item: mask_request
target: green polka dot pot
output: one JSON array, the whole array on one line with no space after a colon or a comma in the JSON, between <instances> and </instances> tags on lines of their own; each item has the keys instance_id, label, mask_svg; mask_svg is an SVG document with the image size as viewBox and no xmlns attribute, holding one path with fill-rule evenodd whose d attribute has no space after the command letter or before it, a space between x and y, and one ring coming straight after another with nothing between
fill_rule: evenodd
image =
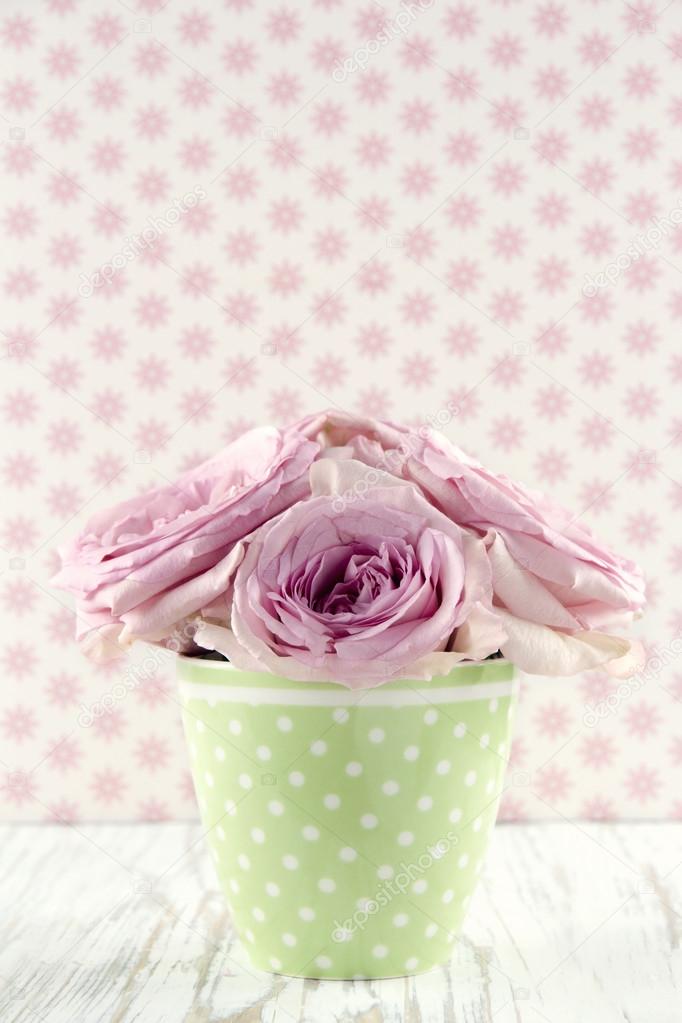
<instances>
[{"instance_id":1,"label":"green polka dot pot","mask_svg":"<svg viewBox=\"0 0 682 1023\"><path fill-rule=\"evenodd\" d=\"M501 660L457 667L450 675L427 682L401 681L357 692L340 685L298 683L268 675L237 671L225 662L178 658L178 669L184 721L196 790L211 852L239 935L254 967L288 975L325 978L391 977L421 972L448 960L478 878L495 819L505 772L516 686L513 666Z\"/></svg>"}]
</instances>

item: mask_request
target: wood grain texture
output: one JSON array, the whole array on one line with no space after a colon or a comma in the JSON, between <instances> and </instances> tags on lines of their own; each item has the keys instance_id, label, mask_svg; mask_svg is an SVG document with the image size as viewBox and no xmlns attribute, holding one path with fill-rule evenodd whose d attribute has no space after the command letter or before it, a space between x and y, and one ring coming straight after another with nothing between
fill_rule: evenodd
<instances>
[{"instance_id":1,"label":"wood grain texture","mask_svg":"<svg viewBox=\"0 0 682 1023\"><path fill-rule=\"evenodd\" d=\"M197 825L174 824L49 826L7 826L0 829L0 1018L5 1023L276 1023L645 1023L679 1023L682 1016L682 823L598 825L568 822L559 824L498 826L484 875L450 966L414 978L367 982L304 981L260 973L249 966L233 930Z\"/></svg>"}]
</instances>

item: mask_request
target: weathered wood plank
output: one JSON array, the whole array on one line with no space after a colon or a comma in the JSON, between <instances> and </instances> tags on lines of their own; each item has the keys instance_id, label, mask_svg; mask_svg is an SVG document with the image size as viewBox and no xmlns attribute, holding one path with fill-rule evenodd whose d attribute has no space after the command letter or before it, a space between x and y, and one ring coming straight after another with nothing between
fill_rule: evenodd
<instances>
[{"instance_id":1,"label":"weathered wood plank","mask_svg":"<svg viewBox=\"0 0 682 1023\"><path fill-rule=\"evenodd\" d=\"M197 826L177 824L83 825L76 828L26 825L0 828L0 1018L5 1023L217 1023L400 1023L577 1023L679 1023L682 1001L682 824L589 825L569 823L500 826L462 938L454 946L451 965L418 977L374 982L318 982L272 976L251 968L233 930Z\"/></svg>"}]
</instances>

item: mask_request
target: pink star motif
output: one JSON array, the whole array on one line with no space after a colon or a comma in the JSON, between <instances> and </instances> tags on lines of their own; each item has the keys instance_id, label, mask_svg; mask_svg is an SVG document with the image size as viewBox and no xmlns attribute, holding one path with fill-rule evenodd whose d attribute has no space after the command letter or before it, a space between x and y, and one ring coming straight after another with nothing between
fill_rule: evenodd
<instances>
[{"instance_id":1,"label":"pink star motif","mask_svg":"<svg viewBox=\"0 0 682 1023\"><path fill-rule=\"evenodd\" d=\"M460 67L453 72L449 72L445 84L446 91L448 98L462 105L475 100L479 97L480 82L479 78L475 72L464 67Z\"/></svg>"},{"instance_id":2,"label":"pink star motif","mask_svg":"<svg viewBox=\"0 0 682 1023\"><path fill-rule=\"evenodd\" d=\"M49 427L46 438L48 447L51 452L57 454L65 454L77 451L82 443L82 433L77 424L64 419L60 419L52 422Z\"/></svg>"},{"instance_id":3,"label":"pink star motif","mask_svg":"<svg viewBox=\"0 0 682 1023\"><path fill-rule=\"evenodd\" d=\"M522 316L525 308L525 304L521 292L510 289L504 289L501 291L493 293L491 300L491 314L494 320L506 326L508 326L518 321Z\"/></svg>"},{"instance_id":4,"label":"pink star motif","mask_svg":"<svg viewBox=\"0 0 682 1023\"><path fill-rule=\"evenodd\" d=\"M417 135L430 131L433 125L435 114L432 104L418 98L407 103L403 108L401 114L401 120L405 130Z\"/></svg>"},{"instance_id":5,"label":"pink star motif","mask_svg":"<svg viewBox=\"0 0 682 1023\"><path fill-rule=\"evenodd\" d=\"M433 65L435 54L435 49L431 41L421 34L411 33L409 37L403 44L401 53L404 66L410 70L418 72L426 69Z\"/></svg>"},{"instance_id":6,"label":"pink star motif","mask_svg":"<svg viewBox=\"0 0 682 1023\"><path fill-rule=\"evenodd\" d=\"M333 389L344 384L348 371L344 361L331 355L325 355L317 359L313 366L313 379L318 386L322 388Z\"/></svg>"},{"instance_id":7,"label":"pink star motif","mask_svg":"<svg viewBox=\"0 0 682 1023\"><path fill-rule=\"evenodd\" d=\"M268 401L268 411L275 421L282 420L293 411L298 416L301 403L299 395L289 388L284 387L271 391Z\"/></svg>"},{"instance_id":8,"label":"pink star motif","mask_svg":"<svg viewBox=\"0 0 682 1023\"><path fill-rule=\"evenodd\" d=\"M457 3L447 9L445 19L445 29L446 33L460 39L465 39L475 34L479 24L479 16L477 13L475 5L464 3Z\"/></svg>"},{"instance_id":9,"label":"pink star motif","mask_svg":"<svg viewBox=\"0 0 682 1023\"><path fill-rule=\"evenodd\" d=\"M551 805L566 798L572 783L567 769L554 764L550 764L544 767L533 776L533 786L541 798Z\"/></svg>"},{"instance_id":10,"label":"pink star motif","mask_svg":"<svg viewBox=\"0 0 682 1023\"><path fill-rule=\"evenodd\" d=\"M235 263L240 266L244 266L254 261L257 257L258 252L261 247L257 239L255 232L249 231L244 228L240 228L228 235L224 248L227 254L228 261Z\"/></svg>"},{"instance_id":11,"label":"pink star motif","mask_svg":"<svg viewBox=\"0 0 682 1023\"><path fill-rule=\"evenodd\" d=\"M120 392L109 389L104 389L96 394L90 406L94 414L108 423L115 423L121 419L123 415L125 407L125 402Z\"/></svg>"},{"instance_id":12,"label":"pink star motif","mask_svg":"<svg viewBox=\"0 0 682 1023\"><path fill-rule=\"evenodd\" d=\"M215 155L214 148L207 139L203 139L196 135L193 135L182 143L179 150L179 156L181 164L188 169L195 171L202 171L209 167Z\"/></svg>"},{"instance_id":13,"label":"pink star motif","mask_svg":"<svg viewBox=\"0 0 682 1023\"><path fill-rule=\"evenodd\" d=\"M311 117L313 128L315 132L327 138L334 136L343 130L347 117L342 105L332 100L324 100L314 106Z\"/></svg>"},{"instance_id":14,"label":"pink star motif","mask_svg":"<svg viewBox=\"0 0 682 1023\"><path fill-rule=\"evenodd\" d=\"M364 292L373 295L380 294L389 290L393 280L393 274L387 264L377 259L374 259L363 267L356 278L359 289Z\"/></svg>"},{"instance_id":15,"label":"pink star motif","mask_svg":"<svg viewBox=\"0 0 682 1023\"><path fill-rule=\"evenodd\" d=\"M337 63L342 65L345 58L346 54L340 41L328 36L315 41L310 55L313 63L317 70L327 73L331 73Z\"/></svg>"},{"instance_id":16,"label":"pink star motif","mask_svg":"<svg viewBox=\"0 0 682 1023\"><path fill-rule=\"evenodd\" d=\"M389 160L391 148L386 135L381 135L375 132L360 137L356 148L360 162L368 167L373 168L386 164Z\"/></svg>"},{"instance_id":17,"label":"pink star motif","mask_svg":"<svg viewBox=\"0 0 682 1023\"><path fill-rule=\"evenodd\" d=\"M106 138L97 143L93 148L92 153L92 157L93 163L96 169L108 174L113 173L121 169L124 161L124 152L121 144L109 138Z\"/></svg>"},{"instance_id":18,"label":"pink star motif","mask_svg":"<svg viewBox=\"0 0 682 1023\"><path fill-rule=\"evenodd\" d=\"M421 197L432 193L436 183L436 176L433 167L420 161L416 161L405 166L402 172L401 181L404 190L406 194Z\"/></svg>"},{"instance_id":19,"label":"pink star motif","mask_svg":"<svg viewBox=\"0 0 682 1023\"><path fill-rule=\"evenodd\" d=\"M476 327L471 324L464 321L460 321L448 329L445 339L445 344L452 353L460 357L465 357L474 353L479 349L481 341L480 334Z\"/></svg>"},{"instance_id":20,"label":"pink star motif","mask_svg":"<svg viewBox=\"0 0 682 1023\"><path fill-rule=\"evenodd\" d=\"M332 326L344 322L347 315L347 307L341 295L327 292L313 297L312 307L315 317L322 323L328 326Z\"/></svg>"},{"instance_id":21,"label":"pink star motif","mask_svg":"<svg viewBox=\"0 0 682 1023\"><path fill-rule=\"evenodd\" d=\"M435 313L435 303L432 295L420 289L416 289L412 292L406 293L401 304L401 311L405 323L419 327L431 322Z\"/></svg>"},{"instance_id":22,"label":"pink star motif","mask_svg":"<svg viewBox=\"0 0 682 1023\"><path fill-rule=\"evenodd\" d=\"M76 72L81 62L79 57L75 48L65 43L61 43L48 50L45 61L49 73L60 79L66 79L72 77Z\"/></svg>"},{"instance_id":23,"label":"pink star motif","mask_svg":"<svg viewBox=\"0 0 682 1023\"><path fill-rule=\"evenodd\" d=\"M655 415L660 401L657 391L652 387L641 383L629 389L626 394L625 403L629 415L640 421L648 419Z\"/></svg>"},{"instance_id":24,"label":"pink star motif","mask_svg":"<svg viewBox=\"0 0 682 1023\"><path fill-rule=\"evenodd\" d=\"M597 132L607 128L612 124L614 116L613 104L609 98L602 96L595 95L583 100L579 108L579 117L582 126L586 129Z\"/></svg>"},{"instance_id":25,"label":"pink star motif","mask_svg":"<svg viewBox=\"0 0 682 1023\"><path fill-rule=\"evenodd\" d=\"M611 187L614 176L613 166L608 161L596 158L584 164L578 176L578 180L583 184L586 189L597 196L606 191Z\"/></svg>"},{"instance_id":26,"label":"pink star motif","mask_svg":"<svg viewBox=\"0 0 682 1023\"><path fill-rule=\"evenodd\" d=\"M48 117L46 121L46 127L51 137L62 142L72 141L81 135L82 122L77 113L66 106L64 106L52 112Z\"/></svg>"},{"instance_id":27,"label":"pink star motif","mask_svg":"<svg viewBox=\"0 0 682 1023\"><path fill-rule=\"evenodd\" d=\"M386 229L389 225L392 213L388 200L382 196L376 195L371 195L365 199L361 200L357 212L358 219L362 227L366 229L373 230L380 228Z\"/></svg>"},{"instance_id":28,"label":"pink star motif","mask_svg":"<svg viewBox=\"0 0 682 1023\"><path fill-rule=\"evenodd\" d=\"M89 29L91 38L95 44L107 48L111 48L125 37L126 33L126 28L121 18L105 12L94 17L90 23Z\"/></svg>"},{"instance_id":29,"label":"pink star motif","mask_svg":"<svg viewBox=\"0 0 682 1023\"><path fill-rule=\"evenodd\" d=\"M224 309L230 321L240 327L244 327L251 326L257 317L259 310L255 297L241 290L230 294L225 298Z\"/></svg>"},{"instance_id":30,"label":"pink star motif","mask_svg":"<svg viewBox=\"0 0 682 1023\"><path fill-rule=\"evenodd\" d=\"M138 133L141 137L150 141L154 141L164 137L167 133L170 121L167 109L151 104L147 105L149 106L139 108L136 113L134 122Z\"/></svg>"},{"instance_id":31,"label":"pink star motif","mask_svg":"<svg viewBox=\"0 0 682 1023\"><path fill-rule=\"evenodd\" d=\"M457 261L452 262L446 276L447 285L454 291L458 293L465 294L477 288L481 275L479 265L472 260L464 258Z\"/></svg>"},{"instance_id":32,"label":"pink star motif","mask_svg":"<svg viewBox=\"0 0 682 1023\"><path fill-rule=\"evenodd\" d=\"M203 76L195 73L184 78L180 84L179 88L180 102L191 109L196 110L203 108L209 105L214 97L215 89Z\"/></svg>"},{"instance_id":33,"label":"pink star motif","mask_svg":"<svg viewBox=\"0 0 682 1023\"><path fill-rule=\"evenodd\" d=\"M639 767L631 769L627 774L625 784L627 792L636 803L645 804L656 798L660 789L661 784L658 772L654 769L641 764Z\"/></svg>"},{"instance_id":34,"label":"pink star motif","mask_svg":"<svg viewBox=\"0 0 682 1023\"><path fill-rule=\"evenodd\" d=\"M110 768L106 768L95 773L91 784L91 788L96 799L105 805L114 804L120 802L128 785L122 772L116 771Z\"/></svg>"},{"instance_id":35,"label":"pink star motif","mask_svg":"<svg viewBox=\"0 0 682 1023\"><path fill-rule=\"evenodd\" d=\"M149 292L139 297L135 310L138 323L153 330L167 323L170 312L170 308L165 296L155 292Z\"/></svg>"},{"instance_id":36,"label":"pink star motif","mask_svg":"<svg viewBox=\"0 0 682 1023\"><path fill-rule=\"evenodd\" d=\"M285 197L273 203L270 208L269 215L270 223L274 230L278 231L285 235L289 233L300 229L304 217L301 205L298 201L291 199Z\"/></svg>"},{"instance_id":37,"label":"pink star motif","mask_svg":"<svg viewBox=\"0 0 682 1023\"><path fill-rule=\"evenodd\" d=\"M277 10L272 12L269 16L267 24L267 29L271 37L280 44L287 44L300 36L301 26L301 22L298 12L294 9L282 7Z\"/></svg>"},{"instance_id":38,"label":"pink star motif","mask_svg":"<svg viewBox=\"0 0 682 1023\"><path fill-rule=\"evenodd\" d=\"M421 264L426 260L430 259L434 254L437 242L433 231L422 226L418 226L409 232L404 240L404 247L407 257Z\"/></svg>"},{"instance_id":39,"label":"pink star motif","mask_svg":"<svg viewBox=\"0 0 682 1023\"><path fill-rule=\"evenodd\" d=\"M515 225L505 224L495 230L491 239L491 245L495 253L495 255L507 261L510 261L521 256L525 249L527 242L524 231Z\"/></svg>"},{"instance_id":40,"label":"pink star motif","mask_svg":"<svg viewBox=\"0 0 682 1023\"><path fill-rule=\"evenodd\" d=\"M26 175L32 173L35 168L38 159L35 153L27 146L21 143L15 143L11 145L5 145L3 155L2 153L3 164L8 173L15 175L19 178L23 178Z\"/></svg>"},{"instance_id":41,"label":"pink star motif","mask_svg":"<svg viewBox=\"0 0 682 1023\"><path fill-rule=\"evenodd\" d=\"M272 101L276 104L283 107L299 102L302 91L302 85L300 80L297 76L286 71L282 71L270 76L267 86L267 91Z\"/></svg>"},{"instance_id":42,"label":"pink star motif","mask_svg":"<svg viewBox=\"0 0 682 1023\"><path fill-rule=\"evenodd\" d=\"M121 81L111 75L105 74L93 81L90 91L93 103L96 107L108 111L119 107L122 103L126 94L126 91Z\"/></svg>"},{"instance_id":43,"label":"pink star motif","mask_svg":"<svg viewBox=\"0 0 682 1023\"><path fill-rule=\"evenodd\" d=\"M363 414L370 416L389 417L392 404L391 398L385 389L375 387L366 389L360 392L358 396L358 410Z\"/></svg>"},{"instance_id":44,"label":"pink star motif","mask_svg":"<svg viewBox=\"0 0 682 1023\"><path fill-rule=\"evenodd\" d=\"M640 512L629 516L626 522L625 532L628 539L634 546L643 548L650 545L655 542L660 530L660 526L655 516L647 512Z\"/></svg>"},{"instance_id":45,"label":"pink star motif","mask_svg":"<svg viewBox=\"0 0 682 1023\"><path fill-rule=\"evenodd\" d=\"M2 727L5 738L9 741L20 743L32 737L35 731L36 721L34 712L29 708L17 705L7 708L2 720Z\"/></svg>"},{"instance_id":46,"label":"pink star motif","mask_svg":"<svg viewBox=\"0 0 682 1023\"><path fill-rule=\"evenodd\" d=\"M49 678L48 693L49 701L60 707L66 707L76 702L83 688L77 677L64 672L61 672ZM68 626L70 638L72 634L74 616L69 612L62 612L60 616L61 620L64 624L64 632Z\"/></svg>"},{"instance_id":47,"label":"pink star motif","mask_svg":"<svg viewBox=\"0 0 682 1023\"><path fill-rule=\"evenodd\" d=\"M138 766L146 773L153 773L165 766L168 761L170 754L169 744L166 740L154 735L150 735L139 741L135 749L135 756Z\"/></svg>"},{"instance_id":48,"label":"pink star motif","mask_svg":"<svg viewBox=\"0 0 682 1023\"><path fill-rule=\"evenodd\" d=\"M504 33L492 38L488 51L493 65L501 67L505 71L522 63L522 60L525 50L520 38L510 33Z\"/></svg>"},{"instance_id":49,"label":"pink star motif","mask_svg":"<svg viewBox=\"0 0 682 1023\"><path fill-rule=\"evenodd\" d=\"M450 200L445 209L446 217L451 225L464 229L477 226L480 220L481 214L481 209L476 199L463 195L454 198Z\"/></svg>"},{"instance_id":50,"label":"pink star motif","mask_svg":"<svg viewBox=\"0 0 682 1023\"><path fill-rule=\"evenodd\" d=\"M61 773L66 773L79 765L82 758L83 752L74 738L65 736L51 741L48 746L45 755L51 767Z\"/></svg>"},{"instance_id":51,"label":"pink star motif","mask_svg":"<svg viewBox=\"0 0 682 1023\"><path fill-rule=\"evenodd\" d=\"M268 279L268 283L274 294L284 296L294 294L300 291L303 283L303 276L300 264L295 264L288 260L284 260L279 263L272 265Z\"/></svg>"},{"instance_id":52,"label":"pink star motif","mask_svg":"<svg viewBox=\"0 0 682 1023\"><path fill-rule=\"evenodd\" d=\"M20 577L6 583L3 588L1 598L5 613L21 617L32 612L36 604L37 594L32 583Z\"/></svg>"},{"instance_id":53,"label":"pink star motif","mask_svg":"<svg viewBox=\"0 0 682 1023\"><path fill-rule=\"evenodd\" d=\"M8 79L4 81L1 95L4 106L13 112L21 114L33 108L35 104L37 96L36 90L32 83L18 75L15 79Z\"/></svg>"},{"instance_id":54,"label":"pink star motif","mask_svg":"<svg viewBox=\"0 0 682 1023\"><path fill-rule=\"evenodd\" d=\"M296 329L286 324L282 324L271 329L268 340L269 344L273 345L278 355L285 359L297 355L303 343L301 338Z\"/></svg>"},{"instance_id":55,"label":"pink star motif","mask_svg":"<svg viewBox=\"0 0 682 1023\"><path fill-rule=\"evenodd\" d=\"M641 62L628 68L625 75L624 82L627 94L636 99L643 99L655 95L659 84L657 71L653 65L647 65Z\"/></svg>"},{"instance_id":56,"label":"pink star motif","mask_svg":"<svg viewBox=\"0 0 682 1023\"><path fill-rule=\"evenodd\" d=\"M4 421L21 426L31 423L35 420L38 408L37 401L33 395L20 389L7 393L3 401L2 409Z\"/></svg>"},{"instance_id":57,"label":"pink star motif","mask_svg":"<svg viewBox=\"0 0 682 1023\"><path fill-rule=\"evenodd\" d=\"M647 256L639 256L625 272L625 283L628 288L640 294L655 288L660 275L660 264L655 257Z\"/></svg>"},{"instance_id":58,"label":"pink star motif","mask_svg":"<svg viewBox=\"0 0 682 1023\"><path fill-rule=\"evenodd\" d=\"M628 133L624 146L627 157L635 163L639 164L643 164L651 160L655 157L659 142L657 134L654 131L642 126Z\"/></svg>"},{"instance_id":59,"label":"pink star motif","mask_svg":"<svg viewBox=\"0 0 682 1023\"><path fill-rule=\"evenodd\" d=\"M405 383L418 390L431 385L434 379L436 368L433 361L430 357L419 354L415 354L404 359L400 368L401 374Z\"/></svg>"},{"instance_id":60,"label":"pink star motif","mask_svg":"<svg viewBox=\"0 0 682 1023\"><path fill-rule=\"evenodd\" d=\"M206 13L195 8L182 14L178 24L178 30L183 40L192 46L197 46L210 40L214 27L213 23Z\"/></svg>"},{"instance_id":61,"label":"pink star motif","mask_svg":"<svg viewBox=\"0 0 682 1023\"><path fill-rule=\"evenodd\" d=\"M344 233L332 227L329 227L321 231L317 232L313 240L313 247L316 257L326 263L332 264L344 258L348 247L348 242Z\"/></svg>"},{"instance_id":62,"label":"pink star motif","mask_svg":"<svg viewBox=\"0 0 682 1023\"><path fill-rule=\"evenodd\" d=\"M1 659L7 671L20 680L30 678L35 671L37 666L37 658L34 652L30 650L25 650L23 658L21 652L22 643L18 642L17 643L9 644L4 648ZM29 711L29 716L27 720L32 719L33 715L33 711ZM22 719L25 715L19 715Z\"/></svg>"},{"instance_id":63,"label":"pink star motif","mask_svg":"<svg viewBox=\"0 0 682 1023\"><path fill-rule=\"evenodd\" d=\"M449 161L459 166L464 166L476 162L479 156L480 150L480 144L475 134L464 130L450 135L446 147L446 154Z\"/></svg>"},{"instance_id":64,"label":"pink star motif","mask_svg":"<svg viewBox=\"0 0 682 1023\"><path fill-rule=\"evenodd\" d=\"M105 362L109 362L118 359L126 348L126 342L120 329L107 326L95 331L92 341L90 343L96 357Z\"/></svg>"},{"instance_id":65,"label":"pink star motif","mask_svg":"<svg viewBox=\"0 0 682 1023\"><path fill-rule=\"evenodd\" d=\"M539 289L553 295L565 288L567 279L569 272L566 262L553 255L549 255L538 263L536 269L535 274Z\"/></svg>"},{"instance_id":66,"label":"pink star motif","mask_svg":"<svg viewBox=\"0 0 682 1023\"><path fill-rule=\"evenodd\" d=\"M370 106L377 105L385 101L389 92L389 78L386 72L380 72L373 68L369 68L361 73L356 84L356 89L359 95L360 101Z\"/></svg>"},{"instance_id":67,"label":"pink star motif","mask_svg":"<svg viewBox=\"0 0 682 1023\"><path fill-rule=\"evenodd\" d=\"M647 225L649 221L653 219L657 211L657 197L652 193L642 189L637 192L629 194L626 198L625 212L628 218L639 225L643 226Z\"/></svg>"},{"instance_id":68,"label":"pink star motif","mask_svg":"<svg viewBox=\"0 0 682 1023\"><path fill-rule=\"evenodd\" d=\"M227 377L225 382L229 386L239 388L249 388L255 385L259 373L257 364L253 356L248 356L240 355L229 360L226 364L226 371Z\"/></svg>"},{"instance_id":69,"label":"pink star motif","mask_svg":"<svg viewBox=\"0 0 682 1023\"><path fill-rule=\"evenodd\" d=\"M360 328L354 342L362 354L372 359L385 354L394 343L389 331L386 327L380 325L374 322L372 322L367 325Z\"/></svg>"},{"instance_id":70,"label":"pink star motif","mask_svg":"<svg viewBox=\"0 0 682 1023\"><path fill-rule=\"evenodd\" d=\"M21 202L13 206L7 207L3 220L6 232L10 237L23 238L29 237L35 234L37 222L37 217L34 209Z\"/></svg>"},{"instance_id":71,"label":"pink star motif","mask_svg":"<svg viewBox=\"0 0 682 1023\"><path fill-rule=\"evenodd\" d=\"M543 4L536 8L535 14L533 20L538 34L552 38L565 32L568 21L568 14L565 6L555 3L551 1Z\"/></svg>"},{"instance_id":72,"label":"pink star motif","mask_svg":"<svg viewBox=\"0 0 682 1023\"><path fill-rule=\"evenodd\" d=\"M152 39L138 46L135 56L135 64L139 74L152 79L165 73L168 68L170 57L167 50L155 40Z\"/></svg>"},{"instance_id":73,"label":"pink star motif","mask_svg":"<svg viewBox=\"0 0 682 1023\"><path fill-rule=\"evenodd\" d=\"M638 2L629 3L622 13L628 31L640 34L647 34L655 31L656 25L657 12L655 3L644 0L638 0Z\"/></svg>"},{"instance_id":74,"label":"pink star motif","mask_svg":"<svg viewBox=\"0 0 682 1023\"><path fill-rule=\"evenodd\" d=\"M510 132L519 126L523 124L524 116L524 111L519 101L507 96L494 103L493 109L489 111L489 116L495 128L499 131L506 133Z\"/></svg>"},{"instance_id":75,"label":"pink star motif","mask_svg":"<svg viewBox=\"0 0 682 1023\"><path fill-rule=\"evenodd\" d=\"M327 164L314 170L313 187L318 195L326 199L331 200L335 199L344 194L344 190L347 184L347 179L345 173L342 168L332 164Z\"/></svg>"},{"instance_id":76,"label":"pink star motif","mask_svg":"<svg viewBox=\"0 0 682 1023\"><path fill-rule=\"evenodd\" d=\"M33 45L35 33L35 25L33 21L21 14L18 14L5 18L0 33L4 45L18 52Z\"/></svg>"},{"instance_id":77,"label":"pink star motif","mask_svg":"<svg viewBox=\"0 0 682 1023\"><path fill-rule=\"evenodd\" d=\"M535 720L540 733L553 739L566 734L571 724L571 715L565 707L553 699L540 707L535 716Z\"/></svg>"},{"instance_id":78,"label":"pink star motif","mask_svg":"<svg viewBox=\"0 0 682 1023\"><path fill-rule=\"evenodd\" d=\"M553 65L547 67L539 70L534 81L536 93L540 97L550 102L553 102L567 94L569 87L569 79L567 74L564 70Z\"/></svg>"},{"instance_id":79,"label":"pink star motif","mask_svg":"<svg viewBox=\"0 0 682 1023\"><path fill-rule=\"evenodd\" d=\"M614 48L614 44L609 38L599 31L596 31L588 35L583 35L579 48L579 52L584 63L596 67L601 64L607 59Z\"/></svg>"},{"instance_id":80,"label":"pink star motif","mask_svg":"<svg viewBox=\"0 0 682 1023\"><path fill-rule=\"evenodd\" d=\"M612 318L614 306L614 298L607 290L597 291L594 295L584 296L579 303L579 310L582 318L589 323L595 324L607 321Z\"/></svg>"},{"instance_id":81,"label":"pink star motif","mask_svg":"<svg viewBox=\"0 0 682 1023\"><path fill-rule=\"evenodd\" d=\"M139 360L135 370L135 376L142 391L152 393L158 390L163 390L167 385L170 373L168 365L158 356L151 355Z\"/></svg>"},{"instance_id":82,"label":"pink star motif","mask_svg":"<svg viewBox=\"0 0 682 1023\"><path fill-rule=\"evenodd\" d=\"M506 415L492 420L492 424L489 432L492 442L495 448L505 452L511 451L521 446L525 432L525 430L520 420L516 417Z\"/></svg>"},{"instance_id":83,"label":"pink star motif","mask_svg":"<svg viewBox=\"0 0 682 1023\"><path fill-rule=\"evenodd\" d=\"M538 390L534 400L534 404L540 417L547 420L552 421L566 417L568 409L568 396L566 391L560 387L553 385L549 385Z\"/></svg>"},{"instance_id":84,"label":"pink star motif","mask_svg":"<svg viewBox=\"0 0 682 1023\"><path fill-rule=\"evenodd\" d=\"M491 182L493 190L505 196L509 196L520 192L524 187L526 180L526 176L520 164L514 162L510 160L501 160L499 163L494 165L491 172Z\"/></svg>"},{"instance_id":85,"label":"pink star motif","mask_svg":"<svg viewBox=\"0 0 682 1023\"><path fill-rule=\"evenodd\" d=\"M615 815L612 801L600 796L596 796L586 801L583 805L582 813L587 820L596 821L608 821L614 819Z\"/></svg>"}]
</instances>

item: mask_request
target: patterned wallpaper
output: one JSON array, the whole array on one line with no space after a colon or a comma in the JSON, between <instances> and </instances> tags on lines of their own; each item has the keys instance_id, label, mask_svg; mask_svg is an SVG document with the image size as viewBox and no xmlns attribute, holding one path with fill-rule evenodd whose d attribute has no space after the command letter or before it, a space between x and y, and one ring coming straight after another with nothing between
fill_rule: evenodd
<instances>
[{"instance_id":1,"label":"patterned wallpaper","mask_svg":"<svg viewBox=\"0 0 682 1023\"><path fill-rule=\"evenodd\" d=\"M58 547L96 509L167 480L252 424L283 421L331 405L420 424L454 408L446 434L493 467L550 492L612 543L643 563L648 576L652 609L638 628L650 654L644 673L622 686L598 672L569 680L531 679L525 684L503 812L509 818L682 816L682 596L681 326L682 316L682 4L646 0L380 3L351 0L146 0L5 0L0 11L1 313L2 451L1 564L0 816L16 819L187 818L195 815L170 662L145 650L107 668L90 666L75 649L69 600L49 587ZM111 711L94 719L87 708L106 697Z\"/></svg>"}]
</instances>

